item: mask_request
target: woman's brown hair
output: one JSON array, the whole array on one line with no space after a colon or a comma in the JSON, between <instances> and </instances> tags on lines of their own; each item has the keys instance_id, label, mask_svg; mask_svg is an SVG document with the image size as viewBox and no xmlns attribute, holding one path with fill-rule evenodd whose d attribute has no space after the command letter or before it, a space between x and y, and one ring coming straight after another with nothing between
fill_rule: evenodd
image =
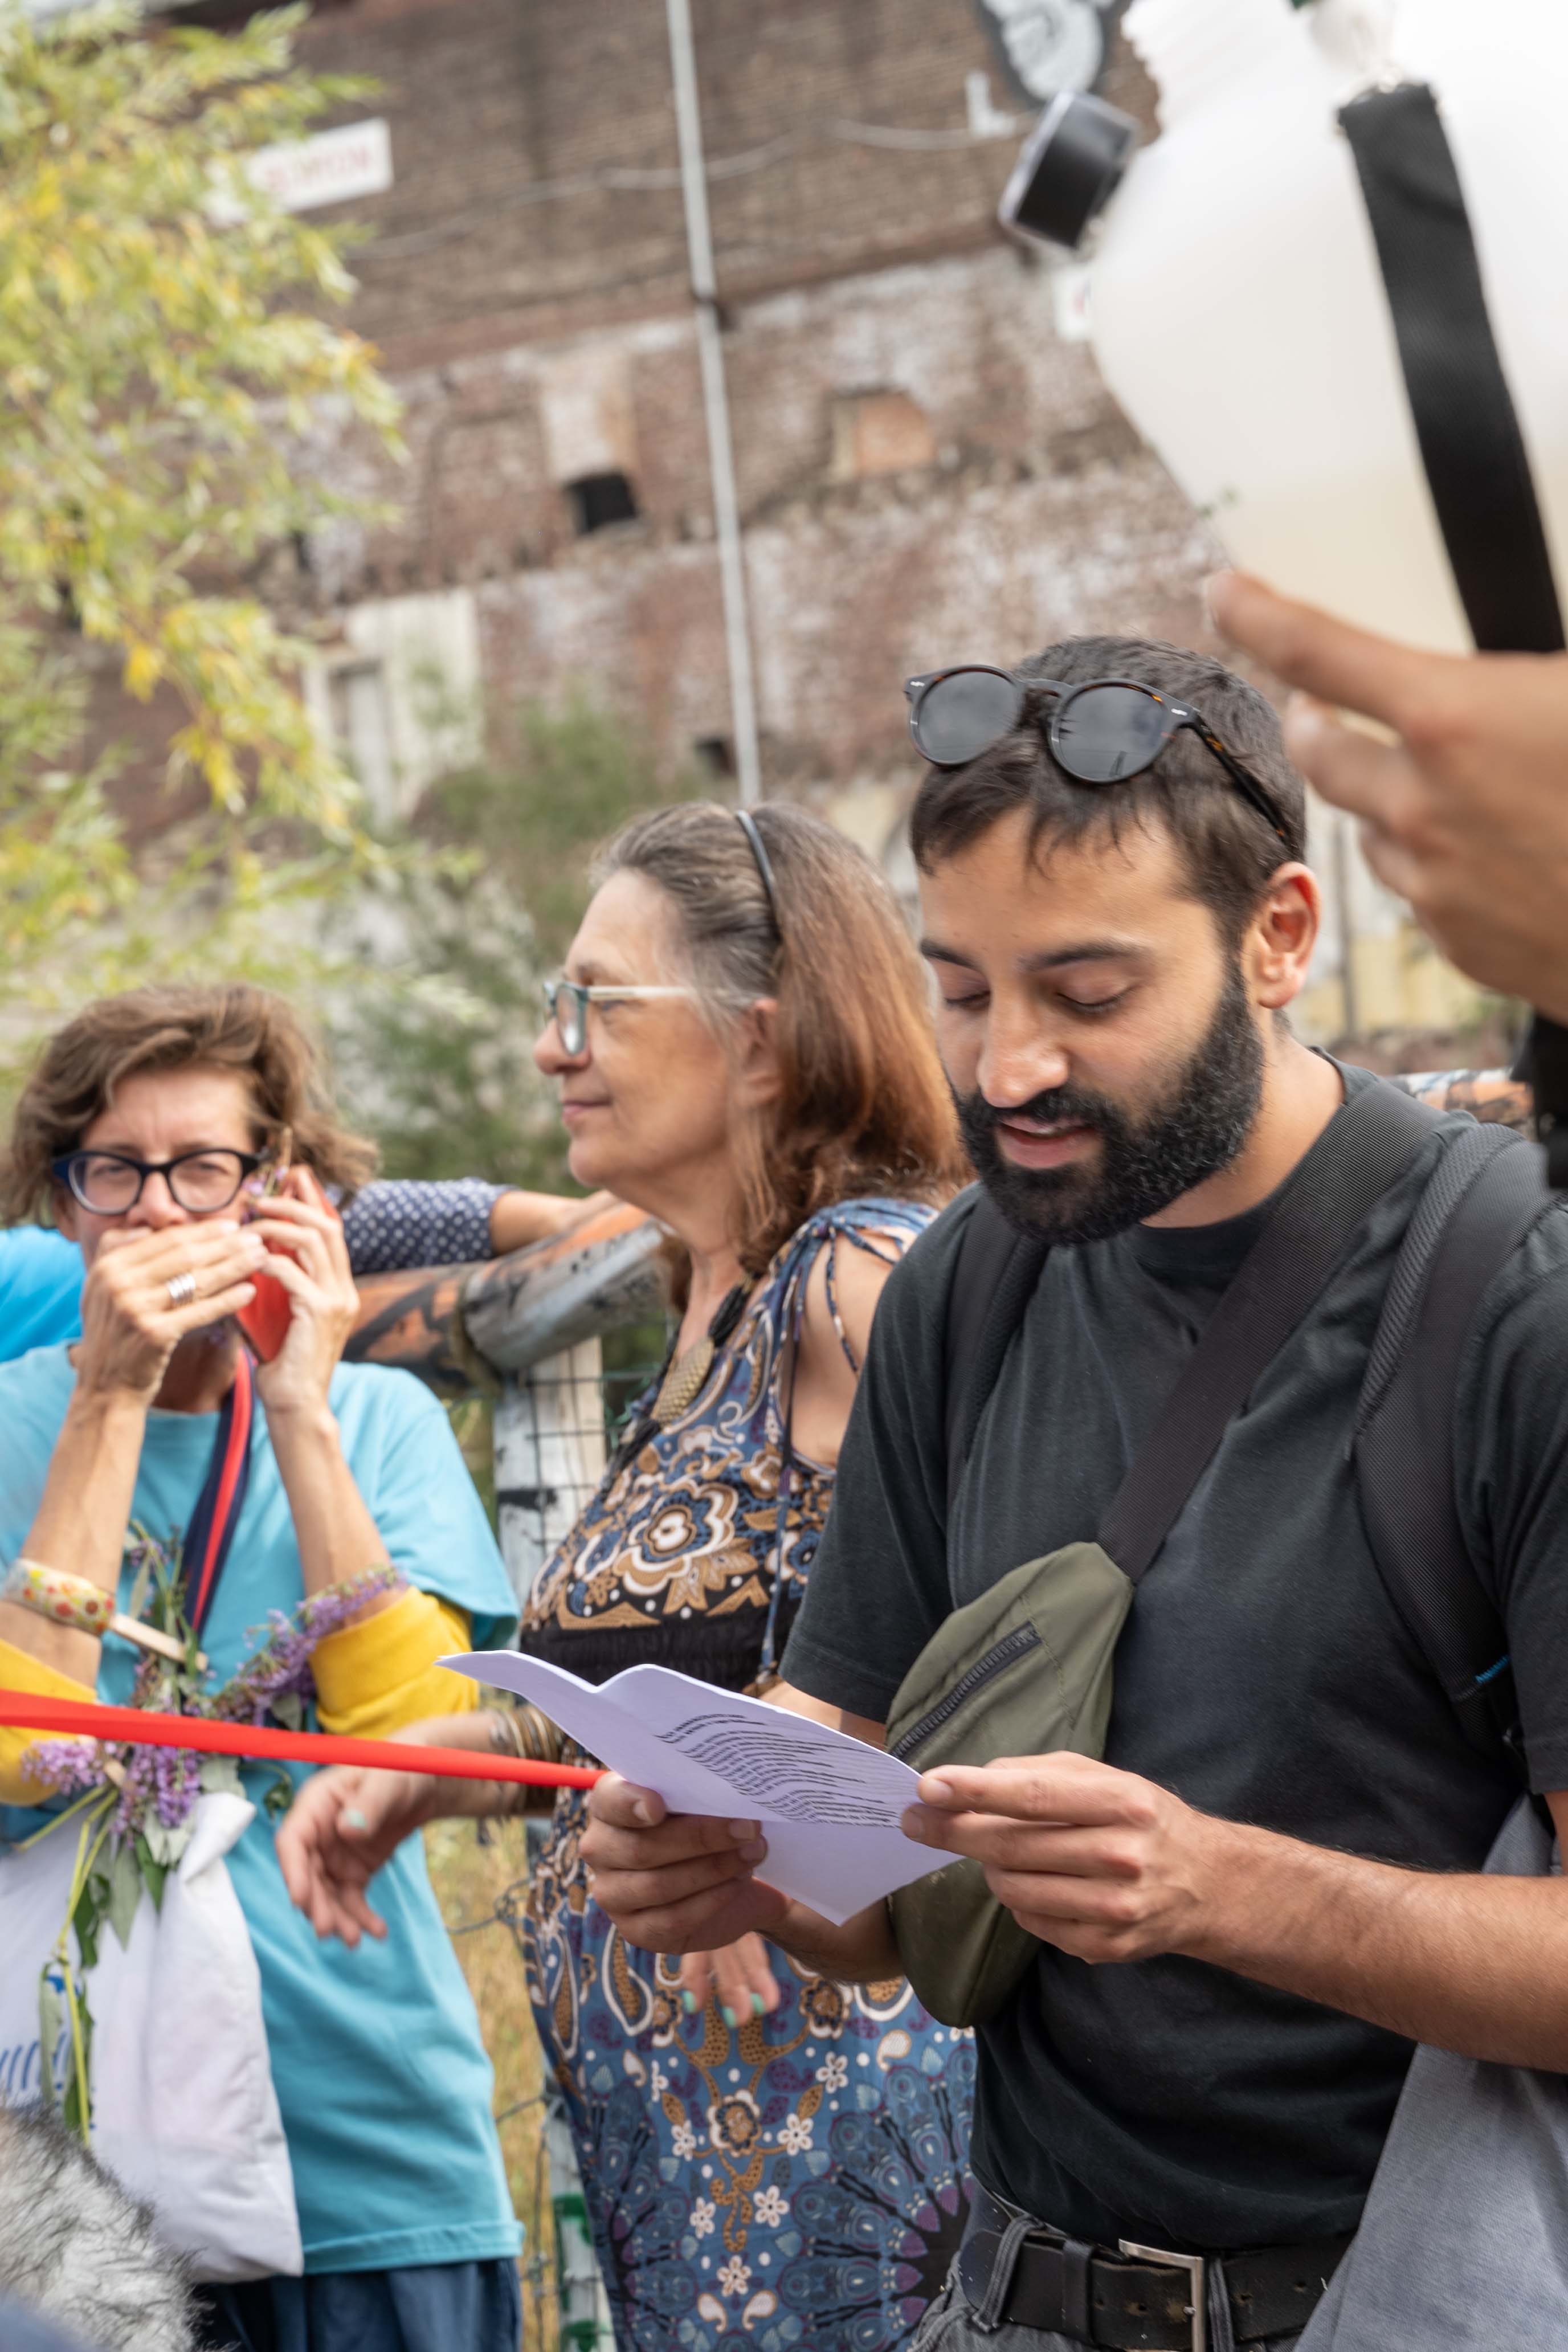
<instances>
[{"instance_id":1,"label":"woman's brown hair","mask_svg":"<svg viewBox=\"0 0 1568 2352\"><path fill-rule=\"evenodd\" d=\"M234 1070L247 1078L252 1097L258 1148L289 1128L294 1158L347 1198L374 1172L376 1148L339 1123L318 1052L298 1015L284 999L246 983L152 987L97 1001L49 1038L17 1101L9 1147L0 1158L0 1220L20 1223L43 1212L53 1200L52 1161L68 1153L131 1076L199 1066Z\"/></svg>"},{"instance_id":2,"label":"woman's brown hair","mask_svg":"<svg viewBox=\"0 0 1568 2352\"><path fill-rule=\"evenodd\" d=\"M767 996L778 1002L775 1035L782 1081L777 1100L738 1138L742 1201L738 1253L747 1272L757 1275L816 1210L868 1193L940 1202L967 1176L952 1098L935 1046L926 975L889 886L862 852L826 823L789 803L766 803L751 812L771 871L777 919L752 845L732 809L704 802L658 810L627 824L597 862L595 882L625 870L647 876L673 903L684 963L701 1000L721 1022Z\"/></svg>"}]
</instances>

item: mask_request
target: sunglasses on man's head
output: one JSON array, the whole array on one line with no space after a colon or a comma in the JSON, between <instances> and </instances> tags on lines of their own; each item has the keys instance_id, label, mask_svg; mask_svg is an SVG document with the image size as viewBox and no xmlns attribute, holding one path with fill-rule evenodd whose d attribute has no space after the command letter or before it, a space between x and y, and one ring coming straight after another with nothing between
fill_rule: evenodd
<instances>
[{"instance_id":1,"label":"sunglasses on man's head","mask_svg":"<svg viewBox=\"0 0 1568 2352\"><path fill-rule=\"evenodd\" d=\"M1288 846L1289 836L1282 813L1267 786L1230 752L1197 710L1146 685L1114 678L1075 684L1016 674L973 664L906 680L910 734L923 757L935 767L965 766L1018 727L1031 695L1053 698L1041 724L1047 746L1058 767L1076 782L1097 786L1115 784L1147 772L1177 733L1190 728L1220 762L1238 790Z\"/></svg>"}]
</instances>

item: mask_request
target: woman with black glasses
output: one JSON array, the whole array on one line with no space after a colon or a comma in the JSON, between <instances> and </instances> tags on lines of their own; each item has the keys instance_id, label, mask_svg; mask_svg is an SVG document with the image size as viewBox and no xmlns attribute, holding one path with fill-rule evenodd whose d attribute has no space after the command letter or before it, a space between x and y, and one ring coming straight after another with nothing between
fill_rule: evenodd
<instances>
[{"instance_id":1,"label":"woman with black glasses","mask_svg":"<svg viewBox=\"0 0 1568 2352\"><path fill-rule=\"evenodd\" d=\"M814 1559L875 1306L890 1269L963 1173L953 1113L934 1046L921 970L891 893L866 859L829 826L792 806L742 812L698 803L640 818L610 848L562 979L548 989L538 1065L559 1087L574 1176L641 1207L668 1226L675 1340L591 1505L537 1582L521 1642L594 1682L636 1662L658 1662L736 1690L770 1686ZM813 1977L757 1940L678 1969L625 1946L594 1901L578 1855L582 1800L560 1801L530 1892L530 1989L550 2071L565 2091L618 2340L639 2352L709 2352L723 2338L838 2352L905 2344L963 2230L972 2067L969 2038L936 2024L902 1982L858 1989ZM296 1803L279 1846L292 1887L321 1933L381 1933L363 1887L407 1831L438 1811L496 1808L498 1793L410 1774L332 1775ZM498 1745L560 1754L554 1727L528 1706L493 1720ZM472 1719L426 1727L428 1738L478 1741Z\"/></svg>"},{"instance_id":2,"label":"woman with black glasses","mask_svg":"<svg viewBox=\"0 0 1568 2352\"><path fill-rule=\"evenodd\" d=\"M146 1627L143 1530L179 1570L180 1611L199 1647L203 1697L234 1676L286 1616L321 1727L382 1738L437 1707L462 1706L465 1685L437 1665L443 1654L510 1638L515 1606L490 1531L438 1402L406 1374L340 1361L358 1304L341 1223L324 1188L351 1196L374 1155L336 1118L299 1021L279 999L239 986L151 990L90 1005L49 1041L17 1104L0 1196L14 1215L49 1208L86 1262L79 1341L42 1347L0 1368L0 1684L55 1697L131 1701L140 1663L169 1627ZM474 2011L415 1844L395 1858L379 1886L398 1934L365 1956L319 1944L289 1902L274 1850L270 1769L245 1768L242 1786L257 1811L226 1860L257 1965L268 2070L288 2152L300 2237L286 2264L275 2232L261 2261L242 2210L205 2280L206 2342L279 2352L516 2352L520 2317L516 2226L491 2117L491 2078ZM22 1730L0 1732L0 1847L47 1829L48 1754ZM250 1320L264 1283L274 1285L270 1325L242 1346L234 1318ZM161 1783L159 1826L173 1833L190 1790ZM255 2051L237 2035L232 2080L247 2084ZM183 2021L172 2000L154 2030L176 2042ZM154 2218L179 2246L179 2203ZM0 1859L0 1961L9 1956Z\"/></svg>"}]
</instances>

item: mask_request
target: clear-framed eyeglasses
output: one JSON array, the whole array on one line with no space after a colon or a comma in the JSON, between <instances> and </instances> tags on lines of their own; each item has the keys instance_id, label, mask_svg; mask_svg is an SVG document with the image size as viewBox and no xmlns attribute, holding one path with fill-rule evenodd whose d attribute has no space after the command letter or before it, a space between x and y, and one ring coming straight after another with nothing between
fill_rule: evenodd
<instances>
[{"instance_id":1,"label":"clear-framed eyeglasses","mask_svg":"<svg viewBox=\"0 0 1568 2352\"><path fill-rule=\"evenodd\" d=\"M609 985L584 985L562 978L541 983L546 1020L555 1024L563 1053L574 1057L585 1052L587 1038L587 1013L589 1004L667 998L694 998L696 992L688 986L646 984Z\"/></svg>"}]
</instances>

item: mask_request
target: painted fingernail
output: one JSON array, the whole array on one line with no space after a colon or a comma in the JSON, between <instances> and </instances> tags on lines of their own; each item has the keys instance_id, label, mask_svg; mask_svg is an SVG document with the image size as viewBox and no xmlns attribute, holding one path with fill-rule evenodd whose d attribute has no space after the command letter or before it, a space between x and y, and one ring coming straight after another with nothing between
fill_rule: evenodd
<instances>
[{"instance_id":1,"label":"painted fingernail","mask_svg":"<svg viewBox=\"0 0 1568 2352\"><path fill-rule=\"evenodd\" d=\"M696 2014L699 2005L695 1994L688 1989L683 1989L680 1995L682 2007L688 2015Z\"/></svg>"},{"instance_id":2,"label":"painted fingernail","mask_svg":"<svg viewBox=\"0 0 1568 2352\"><path fill-rule=\"evenodd\" d=\"M364 1812L359 1807L349 1807L344 1810L341 1817L342 1825L347 1828L363 1832L368 1831L370 1824Z\"/></svg>"},{"instance_id":3,"label":"painted fingernail","mask_svg":"<svg viewBox=\"0 0 1568 2352\"><path fill-rule=\"evenodd\" d=\"M750 1996L753 2016L760 2018L765 2013L764 2005L762 1996L757 1991L752 1991Z\"/></svg>"},{"instance_id":4,"label":"painted fingernail","mask_svg":"<svg viewBox=\"0 0 1568 2352\"><path fill-rule=\"evenodd\" d=\"M734 2030L739 2022L735 2012L730 2006L724 2005L721 2009L721 2015L724 2022L731 2030Z\"/></svg>"}]
</instances>

